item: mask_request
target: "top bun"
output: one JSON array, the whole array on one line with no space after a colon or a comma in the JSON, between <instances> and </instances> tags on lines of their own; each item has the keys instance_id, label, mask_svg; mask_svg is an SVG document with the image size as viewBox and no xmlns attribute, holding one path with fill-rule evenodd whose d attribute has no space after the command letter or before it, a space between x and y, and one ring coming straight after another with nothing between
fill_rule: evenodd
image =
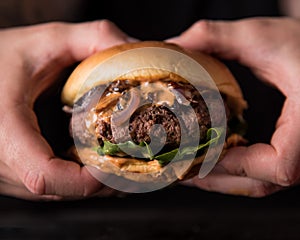
<instances>
[{"instance_id":1,"label":"top bun","mask_svg":"<svg viewBox=\"0 0 300 240\"><path fill-rule=\"evenodd\" d=\"M147 41L143 42L126 43L96 53L89 57L79 64L70 76L65 85L62 92L62 102L71 106L77 101L80 96L78 96L79 91L81 91L81 95L88 91L94 86L110 82L117 79L109 79L110 72L108 72L108 79L97 79L93 80L93 84L88 86L82 93L82 86L90 74L97 66L116 54L119 54L128 50L147 47L162 48L174 50L190 57L200 64L210 75L214 81L220 92L226 96L226 101L233 114L237 116L241 116L243 111L247 105L243 98L241 90L237 82L226 66L216 59L206 54L198 52L192 52L182 48L177 45L163 42L153 41ZM125 79L130 80L149 81L162 80L166 79L174 81L187 81L180 76L169 71L158 69L162 60L158 59L156 68L152 68L140 69L118 77L119 80ZM134 60L130 58L130 61L143 61L143 63L147 64L147 57L140 53ZM175 70L177 66L171 66Z\"/></svg>"}]
</instances>

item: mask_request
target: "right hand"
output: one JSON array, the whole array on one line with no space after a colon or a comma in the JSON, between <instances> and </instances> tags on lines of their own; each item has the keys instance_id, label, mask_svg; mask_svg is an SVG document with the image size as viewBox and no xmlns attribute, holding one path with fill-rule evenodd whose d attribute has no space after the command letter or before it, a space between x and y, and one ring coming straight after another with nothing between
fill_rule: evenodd
<instances>
[{"instance_id":1,"label":"right hand","mask_svg":"<svg viewBox=\"0 0 300 240\"><path fill-rule=\"evenodd\" d=\"M26 199L37 200L48 199L75 199L98 195L102 196L109 194L113 191L102 184L92 176L88 170L75 162L67 161L56 156L49 145L41 134L33 107L34 103L43 91L55 83L57 75L66 67L76 62L81 61L97 51L132 40L113 24L106 20L78 24L56 23L43 24L32 26L0 30L0 71L1 75L0 88L1 101L0 112L0 194Z\"/></svg>"}]
</instances>

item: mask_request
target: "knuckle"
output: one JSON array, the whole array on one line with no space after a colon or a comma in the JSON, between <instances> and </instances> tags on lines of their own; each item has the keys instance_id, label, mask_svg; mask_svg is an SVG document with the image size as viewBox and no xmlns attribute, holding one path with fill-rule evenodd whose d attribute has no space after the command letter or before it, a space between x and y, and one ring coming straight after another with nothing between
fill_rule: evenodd
<instances>
[{"instance_id":1,"label":"knuckle","mask_svg":"<svg viewBox=\"0 0 300 240\"><path fill-rule=\"evenodd\" d=\"M96 25L96 29L100 32L106 33L111 31L111 30L115 28L115 27L114 23L109 20L105 19L102 19L102 20L94 22L95 23L92 23Z\"/></svg>"},{"instance_id":2,"label":"knuckle","mask_svg":"<svg viewBox=\"0 0 300 240\"><path fill-rule=\"evenodd\" d=\"M228 31L228 27L226 27L222 21L200 20L195 23L190 29L183 33L184 34L182 35L187 37L187 39L194 38L201 40L201 44L199 44L200 48L197 50L204 50L209 53L213 52L217 52L216 53L220 50L218 46L219 45L218 41L229 35L225 32Z\"/></svg>"},{"instance_id":3,"label":"knuckle","mask_svg":"<svg viewBox=\"0 0 300 240\"><path fill-rule=\"evenodd\" d=\"M91 31L96 35L94 44L92 44L90 48L90 52L91 54L97 51L102 50L115 45L118 44L124 43L127 38L126 34L121 31L114 23L109 20L105 19L104 19L96 21L92 22L91 22L89 28L90 26Z\"/></svg>"},{"instance_id":4,"label":"knuckle","mask_svg":"<svg viewBox=\"0 0 300 240\"><path fill-rule=\"evenodd\" d=\"M36 26L34 31L30 35L30 41L28 45L34 45L35 49L35 52L28 51L28 48L25 49L25 53L28 64L31 68L29 68L29 73L34 75L41 69L45 67L49 62L57 58L57 49L62 48L63 42L64 37L62 36L66 31L66 24L58 22L53 22L51 23L42 24ZM24 46L27 46L25 43Z\"/></svg>"},{"instance_id":5,"label":"knuckle","mask_svg":"<svg viewBox=\"0 0 300 240\"><path fill-rule=\"evenodd\" d=\"M283 187L287 187L291 186L295 184L297 180L297 172L295 167L288 165L287 167L285 163L280 162L277 167L276 170L275 183Z\"/></svg>"},{"instance_id":6,"label":"knuckle","mask_svg":"<svg viewBox=\"0 0 300 240\"><path fill-rule=\"evenodd\" d=\"M46 189L44 176L41 172L37 173L31 170L32 171L28 171L24 179L24 184L28 190L34 194L38 195L42 195L45 194L45 189Z\"/></svg>"},{"instance_id":7,"label":"knuckle","mask_svg":"<svg viewBox=\"0 0 300 240\"><path fill-rule=\"evenodd\" d=\"M213 31L212 30L212 26L213 28L211 21L205 20L200 20L196 22L195 22L192 27L192 29L198 32L202 32L205 33Z\"/></svg>"}]
</instances>

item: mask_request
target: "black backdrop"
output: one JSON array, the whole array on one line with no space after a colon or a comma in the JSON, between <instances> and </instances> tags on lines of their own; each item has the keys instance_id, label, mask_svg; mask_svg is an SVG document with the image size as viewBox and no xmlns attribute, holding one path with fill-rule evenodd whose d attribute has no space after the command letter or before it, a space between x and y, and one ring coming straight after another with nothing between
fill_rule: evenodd
<instances>
[{"instance_id":1,"label":"black backdrop","mask_svg":"<svg viewBox=\"0 0 300 240\"><path fill-rule=\"evenodd\" d=\"M155 192L142 194L134 194L124 197L97 198L72 202L57 202L41 203L31 202L5 197L0 197L0 239L40 239L42 235L45 239L57 237L61 239L202 239L210 238L253 239L296 239L300 220L298 203L300 199L298 187L261 199L252 199L206 192L198 189L179 186L175 186ZM76 22L105 18L110 19L131 36L144 40L160 40L177 35L197 20L202 18L215 19L235 19L254 16L279 16L277 1L269 0L263 1L259 0L243 1L236 0L182 1L177 0L169 1L155 0L142 2L137 0L117 1L93 1L85 1L80 15L73 19ZM264 85L253 76L248 69L234 62L225 62L239 81L245 96L249 104L249 109L244 113L249 125L249 130L246 137L252 142L268 142L273 131L283 100L283 96L275 90ZM67 132L67 120L62 112L59 97L62 82L38 100L36 107L37 112L42 131L56 152L60 154L71 142ZM67 70L62 76L63 80L72 69ZM64 20L63 16L61 19L46 19L49 20Z\"/></svg>"}]
</instances>

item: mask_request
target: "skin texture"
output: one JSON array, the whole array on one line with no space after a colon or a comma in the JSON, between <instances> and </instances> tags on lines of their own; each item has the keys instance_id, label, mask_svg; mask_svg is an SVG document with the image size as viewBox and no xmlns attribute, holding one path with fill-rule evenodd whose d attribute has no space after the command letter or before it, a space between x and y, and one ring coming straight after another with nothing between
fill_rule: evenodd
<instances>
[{"instance_id":1,"label":"skin texture","mask_svg":"<svg viewBox=\"0 0 300 240\"><path fill-rule=\"evenodd\" d=\"M110 194L114 191L104 186L91 176L87 169L74 162L66 161L55 156L51 148L41 134L33 107L34 102L42 92L55 82L57 76L64 68L89 56L95 52L115 45L127 42L131 40L113 24L106 20L78 24L51 23L19 28L5 29L0 31L0 44L1 48L0 55L0 70L1 74L0 89L1 93L0 118L0 194L33 200L48 200L75 199L97 195L105 196Z\"/></svg>"},{"instance_id":2,"label":"skin texture","mask_svg":"<svg viewBox=\"0 0 300 240\"><path fill-rule=\"evenodd\" d=\"M243 65L248 67L263 81L274 86L283 93L286 98L279 118L276 125L276 129L269 144L258 143L247 147L239 147L231 149L225 157L208 176L203 179L196 177L187 184L211 191L256 197L261 197L298 184L300 176L300 150L299 146L300 134L298 130L300 126L300 117L299 94L300 82L299 78L300 72L300 51L299 47L300 39L300 21L292 18L254 18L235 21L198 21L179 36L168 40L189 49L203 51L217 56L224 59L236 60Z\"/></svg>"}]
</instances>

